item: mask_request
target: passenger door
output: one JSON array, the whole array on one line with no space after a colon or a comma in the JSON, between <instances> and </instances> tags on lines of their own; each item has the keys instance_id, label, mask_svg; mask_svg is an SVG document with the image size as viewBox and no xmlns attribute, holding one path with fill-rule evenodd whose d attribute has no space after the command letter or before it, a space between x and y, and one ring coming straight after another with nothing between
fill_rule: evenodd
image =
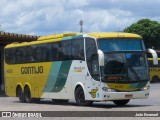
<instances>
[{"instance_id":1,"label":"passenger door","mask_svg":"<svg viewBox=\"0 0 160 120\"><path fill-rule=\"evenodd\" d=\"M98 59L97 48L95 40L91 38L85 38L86 50L85 48L86 52L86 61L88 68L88 72L86 78L88 80L91 82L91 85L87 86L90 87L91 90L95 89L99 89L100 85L100 75L99 68Z\"/></svg>"}]
</instances>

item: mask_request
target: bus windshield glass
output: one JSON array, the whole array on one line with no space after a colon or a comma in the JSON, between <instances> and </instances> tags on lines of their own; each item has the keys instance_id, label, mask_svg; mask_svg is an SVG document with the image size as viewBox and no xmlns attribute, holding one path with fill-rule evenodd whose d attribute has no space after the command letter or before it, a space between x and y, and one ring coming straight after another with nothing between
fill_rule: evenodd
<instances>
[{"instance_id":1,"label":"bus windshield glass","mask_svg":"<svg viewBox=\"0 0 160 120\"><path fill-rule=\"evenodd\" d=\"M148 72L147 68L146 68L147 66L145 57L145 53L141 52L132 52L128 53L129 52L125 53L111 53L105 54L105 65L103 70L103 74L106 80L116 80L127 81L125 80L134 81L143 80L147 80L148 77L146 73Z\"/></svg>"},{"instance_id":2,"label":"bus windshield glass","mask_svg":"<svg viewBox=\"0 0 160 120\"><path fill-rule=\"evenodd\" d=\"M140 39L100 39L98 40L99 48L100 49L104 52L111 51L134 51L132 50L137 51L142 51L143 47L142 49L142 40Z\"/></svg>"},{"instance_id":3,"label":"bus windshield glass","mask_svg":"<svg viewBox=\"0 0 160 120\"><path fill-rule=\"evenodd\" d=\"M128 81L128 80L130 81L147 80L148 76L147 75L148 72L147 67L147 62L145 53L143 49L143 44L142 40L138 39L112 39L114 40L108 39L100 39L102 40L98 40L99 48L101 50L104 52L105 60L105 64L103 70L103 76L105 81Z\"/></svg>"}]
</instances>

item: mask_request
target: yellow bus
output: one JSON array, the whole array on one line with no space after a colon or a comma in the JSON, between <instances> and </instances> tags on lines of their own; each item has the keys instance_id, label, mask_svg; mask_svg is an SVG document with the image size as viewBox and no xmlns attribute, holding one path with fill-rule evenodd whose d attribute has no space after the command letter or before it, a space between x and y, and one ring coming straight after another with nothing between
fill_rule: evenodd
<instances>
[{"instance_id":1,"label":"yellow bus","mask_svg":"<svg viewBox=\"0 0 160 120\"><path fill-rule=\"evenodd\" d=\"M14 43L6 46L5 49L4 73L5 85L5 95L19 97L20 102L25 102L29 103L42 98L49 98L56 102L66 102L69 100L75 100L78 105L91 105L95 101L113 101L117 105L125 105L132 99L137 99L148 98L150 85L148 74L148 66L145 47L142 39L139 35L128 33L115 32L111 33L103 32L105 33L63 33L40 37L36 42ZM154 61L153 59L154 64L157 64L155 51L151 49L148 50L153 54Z\"/></svg>"},{"instance_id":2,"label":"yellow bus","mask_svg":"<svg viewBox=\"0 0 160 120\"><path fill-rule=\"evenodd\" d=\"M159 60L158 65L153 65L153 58L148 58L149 68L149 73L150 81L154 83L160 82L160 58L158 58L158 62Z\"/></svg>"}]
</instances>

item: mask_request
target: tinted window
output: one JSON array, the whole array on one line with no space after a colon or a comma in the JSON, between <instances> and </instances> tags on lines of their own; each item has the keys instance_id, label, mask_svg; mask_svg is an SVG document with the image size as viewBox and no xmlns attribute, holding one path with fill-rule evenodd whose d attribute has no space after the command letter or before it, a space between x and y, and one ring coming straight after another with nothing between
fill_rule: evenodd
<instances>
[{"instance_id":1,"label":"tinted window","mask_svg":"<svg viewBox=\"0 0 160 120\"><path fill-rule=\"evenodd\" d=\"M72 43L72 55L73 59L80 60L84 60L84 40L82 39L83 40L78 39L77 40L73 40Z\"/></svg>"},{"instance_id":2,"label":"tinted window","mask_svg":"<svg viewBox=\"0 0 160 120\"><path fill-rule=\"evenodd\" d=\"M92 58L92 55L97 54L97 49L96 45L95 40L90 38L86 38L86 56L87 62L91 62Z\"/></svg>"},{"instance_id":3,"label":"tinted window","mask_svg":"<svg viewBox=\"0 0 160 120\"><path fill-rule=\"evenodd\" d=\"M62 41L61 43L60 41L59 55L59 59L62 60L71 60L72 59L71 50L72 44L71 46L71 41Z\"/></svg>"},{"instance_id":4,"label":"tinted window","mask_svg":"<svg viewBox=\"0 0 160 120\"><path fill-rule=\"evenodd\" d=\"M118 38L114 39L114 38L112 39L99 39L98 41L99 45L99 49L101 49L101 50L106 52L109 51L126 51L141 50L139 51L143 50L142 45L142 40L140 39L116 39Z\"/></svg>"},{"instance_id":5,"label":"tinted window","mask_svg":"<svg viewBox=\"0 0 160 120\"><path fill-rule=\"evenodd\" d=\"M5 55L6 63L11 63L9 64L15 63L16 59L15 53L15 49L11 49L13 48L9 49L6 49L5 51Z\"/></svg>"},{"instance_id":6,"label":"tinted window","mask_svg":"<svg viewBox=\"0 0 160 120\"><path fill-rule=\"evenodd\" d=\"M59 44L57 43L50 43L46 45L48 46L47 49L48 61L58 61L59 59Z\"/></svg>"},{"instance_id":7,"label":"tinted window","mask_svg":"<svg viewBox=\"0 0 160 120\"><path fill-rule=\"evenodd\" d=\"M73 40L69 40L57 42L41 44L28 46L20 47L15 48L5 49L5 55L6 63L11 64L31 63L36 62L47 62L54 61L71 60L84 60L84 40L82 39L75 39Z\"/></svg>"},{"instance_id":8,"label":"tinted window","mask_svg":"<svg viewBox=\"0 0 160 120\"><path fill-rule=\"evenodd\" d=\"M95 80L99 80L99 72L98 57L96 44L94 39L90 38L86 38L85 42L86 40L86 56L87 64L89 71L91 75Z\"/></svg>"}]
</instances>

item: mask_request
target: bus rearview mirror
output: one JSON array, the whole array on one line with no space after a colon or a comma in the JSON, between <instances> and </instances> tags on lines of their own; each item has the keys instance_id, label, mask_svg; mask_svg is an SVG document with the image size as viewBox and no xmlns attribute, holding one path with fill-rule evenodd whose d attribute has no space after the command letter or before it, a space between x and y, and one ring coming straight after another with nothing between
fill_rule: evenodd
<instances>
[{"instance_id":1,"label":"bus rearview mirror","mask_svg":"<svg viewBox=\"0 0 160 120\"><path fill-rule=\"evenodd\" d=\"M148 49L147 51L152 54L153 60L153 65L158 65L158 56L155 50L151 49Z\"/></svg>"},{"instance_id":2,"label":"bus rearview mirror","mask_svg":"<svg viewBox=\"0 0 160 120\"><path fill-rule=\"evenodd\" d=\"M104 66L104 53L100 50L98 50L98 56L99 62L99 66Z\"/></svg>"}]
</instances>

